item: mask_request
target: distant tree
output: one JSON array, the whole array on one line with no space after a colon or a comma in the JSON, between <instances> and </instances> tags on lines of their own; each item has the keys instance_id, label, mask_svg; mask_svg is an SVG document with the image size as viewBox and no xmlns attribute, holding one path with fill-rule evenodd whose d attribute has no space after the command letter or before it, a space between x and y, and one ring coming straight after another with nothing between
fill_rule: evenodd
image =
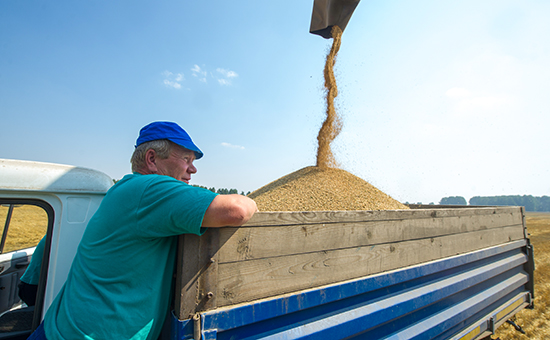
<instances>
[{"instance_id":1,"label":"distant tree","mask_svg":"<svg viewBox=\"0 0 550 340\"><path fill-rule=\"evenodd\" d=\"M506 196L486 196L482 197L478 196L473 197L469 200L470 205L503 206L524 206L526 211L550 211L550 197L546 196L538 197L530 195L510 195Z\"/></svg>"},{"instance_id":2,"label":"distant tree","mask_svg":"<svg viewBox=\"0 0 550 340\"><path fill-rule=\"evenodd\" d=\"M445 197L440 200L439 204L442 205L467 205L467 202L464 197L460 196L451 196L449 197Z\"/></svg>"},{"instance_id":3,"label":"distant tree","mask_svg":"<svg viewBox=\"0 0 550 340\"><path fill-rule=\"evenodd\" d=\"M196 185L192 185L192 186L201 188L206 189L212 192L220 194L238 194L238 190L233 188L234 189L220 188L217 189L214 187L207 188L206 186ZM243 190L242 192L241 190L241 195L245 195Z\"/></svg>"},{"instance_id":4,"label":"distant tree","mask_svg":"<svg viewBox=\"0 0 550 340\"><path fill-rule=\"evenodd\" d=\"M519 200L522 204L520 205L524 206L526 211L536 211L536 209L537 203L538 203L536 198L530 195L525 195Z\"/></svg>"},{"instance_id":5,"label":"distant tree","mask_svg":"<svg viewBox=\"0 0 550 340\"><path fill-rule=\"evenodd\" d=\"M541 197L540 197L537 208L537 211L549 211L550 213L550 196L543 196Z\"/></svg>"}]
</instances>

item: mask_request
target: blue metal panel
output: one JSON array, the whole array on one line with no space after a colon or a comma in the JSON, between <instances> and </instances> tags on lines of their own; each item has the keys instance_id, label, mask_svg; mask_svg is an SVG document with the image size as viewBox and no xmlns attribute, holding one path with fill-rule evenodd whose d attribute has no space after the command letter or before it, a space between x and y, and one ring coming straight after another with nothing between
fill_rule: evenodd
<instances>
[{"instance_id":1,"label":"blue metal panel","mask_svg":"<svg viewBox=\"0 0 550 340\"><path fill-rule=\"evenodd\" d=\"M521 287L529 280L525 274L519 273L512 277L486 290L480 292L463 301L441 311L392 335L385 338L389 340L404 339L432 339L451 328L456 324L464 320L491 305L495 302L511 293L515 293L517 288Z\"/></svg>"},{"instance_id":2,"label":"blue metal panel","mask_svg":"<svg viewBox=\"0 0 550 340\"><path fill-rule=\"evenodd\" d=\"M527 260L525 253L526 240L522 240L503 245L403 269L370 276L340 284L281 297L202 313L202 339L339 339L355 337L359 339L445 339L459 332L516 295L527 291L525 286L530 276L522 269ZM192 323L177 321L175 328L175 339L192 339Z\"/></svg>"},{"instance_id":3,"label":"blue metal panel","mask_svg":"<svg viewBox=\"0 0 550 340\"><path fill-rule=\"evenodd\" d=\"M171 330L170 339L193 339L193 323L191 319L183 320L178 320L176 316L171 312L172 321L171 326Z\"/></svg>"}]
</instances>

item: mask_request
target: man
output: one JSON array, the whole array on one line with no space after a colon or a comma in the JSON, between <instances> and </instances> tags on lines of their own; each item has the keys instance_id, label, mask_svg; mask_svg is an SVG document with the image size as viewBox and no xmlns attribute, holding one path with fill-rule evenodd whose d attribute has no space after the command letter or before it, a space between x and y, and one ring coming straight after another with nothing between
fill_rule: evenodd
<instances>
[{"instance_id":1,"label":"man","mask_svg":"<svg viewBox=\"0 0 550 340\"><path fill-rule=\"evenodd\" d=\"M39 242L35 248L29 265L24 273L21 277L18 287L18 294L21 300L28 306L34 306L37 294L38 287L41 267L46 239L45 235Z\"/></svg>"},{"instance_id":2,"label":"man","mask_svg":"<svg viewBox=\"0 0 550 340\"><path fill-rule=\"evenodd\" d=\"M257 209L254 201L242 195L218 195L207 190L188 185L191 175L197 172L193 162L204 155L181 127L172 122L154 122L141 129L131 161L133 174L125 176L108 191L97 211L91 219L83 236L66 282L59 294L48 310L43 323L30 338L55 340L64 339L157 339L168 310L176 251L177 235L185 233L202 234L206 227L240 226L250 219Z\"/></svg>"}]
</instances>

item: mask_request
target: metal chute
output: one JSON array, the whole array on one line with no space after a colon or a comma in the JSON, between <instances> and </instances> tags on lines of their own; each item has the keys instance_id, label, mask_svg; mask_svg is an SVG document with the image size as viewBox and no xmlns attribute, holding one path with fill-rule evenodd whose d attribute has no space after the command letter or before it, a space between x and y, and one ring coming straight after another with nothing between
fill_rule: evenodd
<instances>
[{"instance_id":1,"label":"metal chute","mask_svg":"<svg viewBox=\"0 0 550 340\"><path fill-rule=\"evenodd\" d=\"M327 39L332 38L331 30L333 26L338 26L343 32L347 25L354 11L360 0L314 0L313 10L310 28L310 33L319 35Z\"/></svg>"}]
</instances>

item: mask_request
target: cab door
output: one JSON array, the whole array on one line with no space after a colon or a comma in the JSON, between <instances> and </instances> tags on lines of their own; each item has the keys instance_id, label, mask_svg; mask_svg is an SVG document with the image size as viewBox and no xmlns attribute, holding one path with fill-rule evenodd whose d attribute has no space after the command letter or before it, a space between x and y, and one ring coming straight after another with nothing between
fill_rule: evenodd
<instances>
[{"instance_id":1,"label":"cab door","mask_svg":"<svg viewBox=\"0 0 550 340\"><path fill-rule=\"evenodd\" d=\"M36 246L43 237L47 234L48 226L53 226L53 211L46 202L35 200L4 199L0 198L0 322L0 340L10 332L30 331L33 325L34 309L29 307L19 298L18 287L20 280L33 258ZM38 262L35 276L32 283L38 287L38 281L42 265ZM14 316L24 318L16 321L12 320ZM36 254L36 258L42 258L42 254Z\"/></svg>"}]
</instances>

